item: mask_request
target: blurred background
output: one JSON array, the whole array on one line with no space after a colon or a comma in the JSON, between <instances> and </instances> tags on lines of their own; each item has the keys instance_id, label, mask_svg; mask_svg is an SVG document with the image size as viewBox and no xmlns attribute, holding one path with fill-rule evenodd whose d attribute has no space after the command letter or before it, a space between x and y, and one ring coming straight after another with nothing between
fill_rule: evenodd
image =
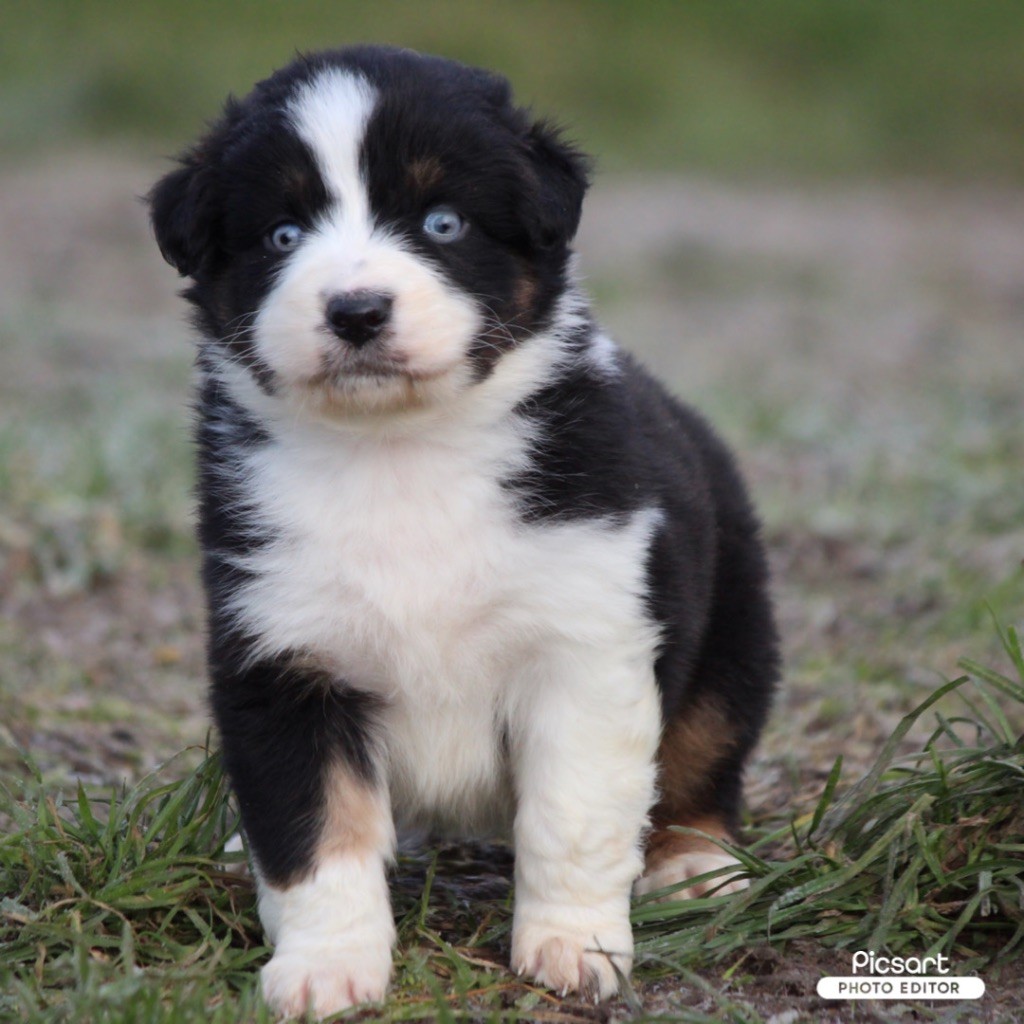
<instances>
[{"instance_id":1,"label":"blurred background","mask_svg":"<svg viewBox=\"0 0 1024 1024\"><path fill-rule=\"evenodd\" d=\"M838 741L853 760L867 757L895 719L966 654L998 661L989 608L1004 622L1021 622L1024 529L1024 4L991 0L766 0L471 2L271 2L9 0L0 11L0 733L0 771L15 764L13 744L32 747L45 773L101 780L136 774L185 744L204 741L202 622L191 522L188 386L191 344L175 273L159 259L139 198L232 92L241 93L298 51L361 41L393 42L485 65L511 77L520 101L563 122L599 167L579 238L583 272L601 320L716 422L740 453L767 524L789 664L780 720L807 736L798 764L780 729L765 744L752 802L786 799L779 778L807 781L828 766Z\"/></svg>"}]
</instances>

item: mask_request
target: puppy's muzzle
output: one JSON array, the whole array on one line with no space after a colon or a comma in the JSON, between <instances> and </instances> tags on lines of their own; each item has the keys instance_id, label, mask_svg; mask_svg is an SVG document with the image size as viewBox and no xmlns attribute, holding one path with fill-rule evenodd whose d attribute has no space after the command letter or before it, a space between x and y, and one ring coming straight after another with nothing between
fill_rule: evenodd
<instances>
[{"instance_id":1,"label":"puppy's muzzle","mask_svg":"<svg viewBox=\"0 0 1024 1024\"><path fill-rule=\"evenodd\" d=\"M327 303L325 317L328 328L340 339L356 348L360 348L377 338L386 327L390 319L394 296L386 293L361 290L335 295Z\"/></svg>"}]
</instances>

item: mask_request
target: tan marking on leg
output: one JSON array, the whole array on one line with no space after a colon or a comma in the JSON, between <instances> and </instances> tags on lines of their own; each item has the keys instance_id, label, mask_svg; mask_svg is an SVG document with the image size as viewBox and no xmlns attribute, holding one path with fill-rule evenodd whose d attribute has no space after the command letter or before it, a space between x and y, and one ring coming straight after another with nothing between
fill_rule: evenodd
<instances>
[{"instance_id":1,"label":"tan marking on leg","mask_svg":"<svg viewBox=\"0 0 1024 1024\"><path fill-rule=\"evenodd\" d=\"M731 751L735 743L735 734L724 710L713 698L705 697L672 719L666 726L658 752L660 797L651 814L652 830L647 837L644 874L635 885L636 894L641 895L679 883L720 867L738 862L714 843L711 838L731 840L727 822L706 811L711 799L710 782L712 771ZM711 893L722 894L746 888L746 880L728 881L725 876L682 889L665 899L687 899ZM681 826L705 832L710 838L672 831L670 826Z\"/></svg>"},{"instance_id":2,"label":"tan marking on leg","mask_svg":"<svg viewBox=\"0 0 1024 1024\"><path fill-rule=\"evenodd\" d=\"M386 878L386 863L394 854L394 832L386 790L365 782L339 759L327 769L317 843L311 872L281 888L259 883L259 913L268 937L275 947L272 959L261 969L261 986L266 1001L281 1016L328 1017L357 1004L384 999L392 964L391 950L396 937Z\"/></svg>"},{"instance_id":3,"label":"tan marking on leg","mask_svg":"<svg viewBox=\"0 0 1024 1024\"><path fill-rule=\"evenodd\" d=\"M734 730L723 708L712 698L705 697L670 720L666 725L658 751L659 781L659 800L652 812L652 821L656 828L668 824L687 824L703 816L702 812L707 806L707 786L712 769L729 753L736 741Z\"/></svg>"},{"instance_id":4,"label":"tan marking on leg","mask_svg":"<svg viewBox=\"0 0 1024 1024\"><path fill-rule=\"evenodd\" d=\"M389 846L391 825L389 808L383 794L375 787L358 778L346 765L337 764L329 768L325 785L325 804L323 821L315 858L317 863L338 855L378 855Z\"/></svg>"}]
</instances>

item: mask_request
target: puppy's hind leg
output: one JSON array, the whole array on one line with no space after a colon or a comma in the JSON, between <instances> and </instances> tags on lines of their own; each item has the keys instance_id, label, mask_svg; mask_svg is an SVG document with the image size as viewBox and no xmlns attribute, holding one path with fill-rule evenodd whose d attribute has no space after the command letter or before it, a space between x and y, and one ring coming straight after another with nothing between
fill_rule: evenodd
<instances>
[{"instance_id":1,"label":"puppy's hind leg","mask_svg":"<svg viewBox=\"0 0 1024 1024\"><path fill-rule=\"evenodd\" d=\"M718 702L709 697L688 704L666 725L658 751L659 798L651 813L651 832L647 835L644 873L633 888L636 895L644 895L737 862L735 858L718 846L713 839L731 840L738 813L741 763L735 756L735 737ZM747 881L724 874L677 890L662 897L669 900L732 892L745 888ZM675 825L704 832L709 838L673 830Z\"/></svg>"},{"instance_id":2,"label":"puppy's hind leg","mask_svg":"<svg viewBox=\"0 0 1024 1024\"><path fill-rule=\"evenodd\" d=\"M682 886L664 899L682 899L734 892L748 887L735 858L712 840L734 840L739 820L744 765L764 725L780 666L777 639L767 585L767 570L754 525L748 521L745 528L722 529L716 584L717 595L695 667L667 652L659 664L659 681L670 706L658 751L659 797L651 815L652 830L647 839L645 872L634 888L638 896L674 885ZM705 873L734 864L738 869L689 886L681 884ZM673 831L672 826L684 826L706 833L711 839Z\"/></svg>"}]
</instances>

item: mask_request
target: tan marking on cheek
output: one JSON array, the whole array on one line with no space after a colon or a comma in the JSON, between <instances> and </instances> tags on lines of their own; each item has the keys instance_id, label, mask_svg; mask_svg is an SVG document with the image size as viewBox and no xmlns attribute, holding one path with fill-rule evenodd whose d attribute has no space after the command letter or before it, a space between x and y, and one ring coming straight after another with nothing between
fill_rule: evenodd
<instances>
[{"instance_id":1,"label":"tan marking on cheek","mask_svg":"<svg viewBox=\"0 0 1024 1024\"><path fill-rule=\"evenodd\" d=\"M389 834L388 809L384 796L374 787L355 776L347 766L336 765L329 769L326 782L324 816L316 856L318 862L340 856L359 856L378 855L387 847Z\"/></svg>"},{"instance_id":2,"label":"tan marking on cheek","mask_svg":"<svg viewBox=\"0 0 1024 1024\"><path fill-rule=\"evenodd\" d=\"M534 324L534 307L538 286L531 269L524 266L516 280L511 297L510 312L504 315L500 322L488 322L482 336L485 341L490 343L493 358L497 359L501 352L513 346Z\"/></svg>"},{"instance_id":3,"label":"tan marking on cheek","mask_svg":"<svg viewBox=\"0 0 1024 1024\"><path fill-rule=\"evenodd\" d=\"M513 297L513 302L516 313L516 318L523 320L532 312L537 292L537 282L531 271L525 271L517 281Z\"/></svg>"},{"instance_id":4,"label":"tan marking on cheek","mask_svg":"<svg viewBox=\"0 0 1024 1024\"><path fill-rule=\"evenodd\" d=\"M440 163L436 157L428 157L414 159L409 165L407 171L407 177L410 187L421 192L425 192L437 186L443 178L443 170Z\"/></svg>"},{"instance_id":5,"label":"tan marking on cheek","mask_svg":"<svg viewBox=\"0 0 1024 1024\"><path fill-rule=\"evenodd\" d=\"M714 699L705 697L669 721L665 729L658 752L660 798L651 815L655 826L667 824L689 824L701 816L705 807L712 769L729 754L736 742L735 732L723 708Z\"/></svg>"}]
</instances>

